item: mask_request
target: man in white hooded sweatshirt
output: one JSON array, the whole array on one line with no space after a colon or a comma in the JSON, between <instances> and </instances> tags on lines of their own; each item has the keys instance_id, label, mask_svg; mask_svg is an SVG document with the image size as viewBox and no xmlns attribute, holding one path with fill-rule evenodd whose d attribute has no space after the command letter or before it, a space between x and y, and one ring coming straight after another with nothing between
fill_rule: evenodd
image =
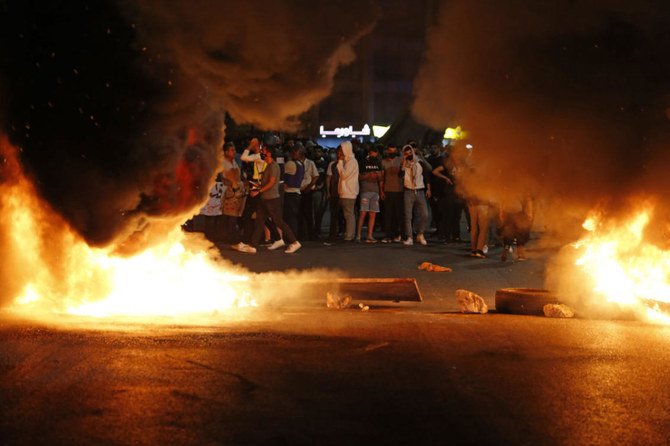
<instances>
[{"instance_id":1,"label":"man in white hooded sweatshirt","mask_svg":"<svg viewBox=\"0 0 670 446\"><path fill-rule=\"evenodd\" d=\"M424 167L424 163L415 152L414 148L410 144L403 146L403 158L400 170L399 175L403 180L404 190L403 194L404 202L405 233L408 238L402 243L407 246L413 245L413 235L412 218L416 211L417 217L415 228L417 233L416 240L422 245L427 245L424 233L426 227L428 215L428 211L426 199L430 197L431 193L430 184L428 176L431 170L428 166Z\"/></svg>"},{"instance_id":2,"label":"man in white hooded sweatshirt","mask_svg":"<svg viewBox=\"0 0 670 446\"><path fill-rule=\"evenodd\" d=\"M339 175L338 191L345 221L345 241L353 241L355 235L356 227L354 208L355 202L359 192L359 168L358 163L353 153L353 149L350 141L344 141L338 148L338 160L337 167Z\"/></svg>"}]
</instances>

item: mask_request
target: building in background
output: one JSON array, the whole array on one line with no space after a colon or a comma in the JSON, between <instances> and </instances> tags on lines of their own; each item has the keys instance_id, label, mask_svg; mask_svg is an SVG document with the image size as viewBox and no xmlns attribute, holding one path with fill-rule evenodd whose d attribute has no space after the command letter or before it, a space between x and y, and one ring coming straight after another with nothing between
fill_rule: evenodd
<instances>
[{"instance_id":1,"label":"building in background","mask_svg":"<svg viewBox=\"0 0 670 446\"><path fill-rule=\"evenodd\" d=\"M388 126L405 115L412 101L413 81L424 53L427 29L432 25L437 13L437 2L433 0L419 0L413 3L402 0L380 0L381 16L373 31L356 45L357 58L353 63L340 69L336 76L332 94L302 117L304 125L302 135L306 137L317 138L322 145L336 147L338 138L329 135L321 139L320 128L330 132L351 127L354 132L363 132L367 124L372 134L373 126Z\"/></svg>"}]
</instances>

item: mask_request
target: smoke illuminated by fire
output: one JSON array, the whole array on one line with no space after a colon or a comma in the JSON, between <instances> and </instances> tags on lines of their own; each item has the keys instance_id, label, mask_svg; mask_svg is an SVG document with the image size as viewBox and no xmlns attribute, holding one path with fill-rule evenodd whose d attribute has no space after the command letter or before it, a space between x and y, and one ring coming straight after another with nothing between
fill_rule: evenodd
<instances>
[{"instance_id":1,"label":"smoke illuminated by fire","mask_svg":"<svg viewBox=\"0 0 670 446\"><path fill-rule=\"evenodd\" d=\"M261 306L280 299L284 301L313 296L306 288L320 279L333 277L338 273L314 270L297 273L275 273L253 274L222 259L214 248L198 234L184 234L178 226L165 233L162 242L156 243L138 253L131 249L133 255L123 255L111 248L92 248L78 235L37 194L31 181L24 175L16 157L15 148L4 139L0 139L0 150L3 162L0 171L3 180L0 184L0 209L3 250L8 254L1 265L0 278L3 284L0 302L8 304L7 309L21 317L56 323L81 320L81 316L92 317L96 320L159 323L200 324L234 320L249 314L239 312L240 308ZM291 283L291 292L277 285L281 279Z\"/></svg>"},{"instance_id":2,"label":"smoke illuminated by fire","mask_svg":"<svg viewBox=\"0 0 670 446\"><path fill-rule=\"evenodd\" d=\"M561 272L554 278L561 295L570 300L575 300L574 304L586 308L587 312L613 305L625 311L632 311L638 318L657 323L670 323L670 316L666 313L670 305L670 251L661 249L648 241L646 235L653 213L653 208L649 205L633 213L624 221L606 220L602 214L594 212L584 223L583 227L588 232L582 239L562 251L561 255L568 259Z\"/></svg>"}]
</instances>

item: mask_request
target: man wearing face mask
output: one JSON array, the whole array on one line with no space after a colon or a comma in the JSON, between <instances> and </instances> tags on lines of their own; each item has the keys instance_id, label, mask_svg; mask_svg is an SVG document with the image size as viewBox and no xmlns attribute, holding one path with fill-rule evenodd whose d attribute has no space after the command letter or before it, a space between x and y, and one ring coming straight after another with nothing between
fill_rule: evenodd
<instances>
[{"instance_id":1,"label":"man wearing face mask","mask_svg":"<svg viewBox=\"0 0 670 446\"><path fill-rule=\"evenodd\" d=\"M413 233L412 218L416 209L418 217L415 226L417 234L416 241L422 245L428 245L424 235L428 217L428 211L426 199L430 197L431 190L428 175L430 171L430 166L425 167L423 163L416 154L414 149L410 144L403 146L403 158L400 170L398 175L403 179L404 219L404 223L406 238L403 244L407 246L413 245Z\"/></svg>"}]
</instances>

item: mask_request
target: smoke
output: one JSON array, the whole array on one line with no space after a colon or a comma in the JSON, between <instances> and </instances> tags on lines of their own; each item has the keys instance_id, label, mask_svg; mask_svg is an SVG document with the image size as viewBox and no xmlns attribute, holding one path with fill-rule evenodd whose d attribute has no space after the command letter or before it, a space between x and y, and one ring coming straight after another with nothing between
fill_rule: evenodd
<instances>
[{"instance_id":1,"label":"smoke","mask_svg":"<svg viewBox=\"0 0 670 446\"><path fill-rule=\"evenodd\" d=\"M462 183L466 194L498 202L530 192L554 210L546 223L559 227L572 219L583 219L587 210L597 205L612 212L618 211L632 197L640 196L656 198L661 209L669 209L670 176L663 172L670 161L670 124L668 111L670 104L670 29L667 25L670 14L670 4L651 1L605 1L537 2L517 0L505 2L474 2L455 0L442 3L436 26L429 33L427 51L415 85L414 115L423 122L436 128L462 124L475 148L468 162L473 166Z\"/></svg>"},{"instance_id":2,"label":"smoke","mask_svg":"<svg viewBox=\"0 0 670 446\"><path fill-rule=\"evenodd\" d=\"M23 166L52 208L92 245L124 244L125 249L139 241L146 243L166 225L175 225L204 201L219 162L224 131L223 116L227 110L238 123L251 123L260 127L288 129L297 126L297 116L329 94L337 67L354 59L352 45L371 28L377 11L370 2L282 1L178 2L163 0L132 2L65 0L48 2L4 2L0 4L2 46L0 50L1 130L19 150Z\"/></svg>"}]
</instances>

